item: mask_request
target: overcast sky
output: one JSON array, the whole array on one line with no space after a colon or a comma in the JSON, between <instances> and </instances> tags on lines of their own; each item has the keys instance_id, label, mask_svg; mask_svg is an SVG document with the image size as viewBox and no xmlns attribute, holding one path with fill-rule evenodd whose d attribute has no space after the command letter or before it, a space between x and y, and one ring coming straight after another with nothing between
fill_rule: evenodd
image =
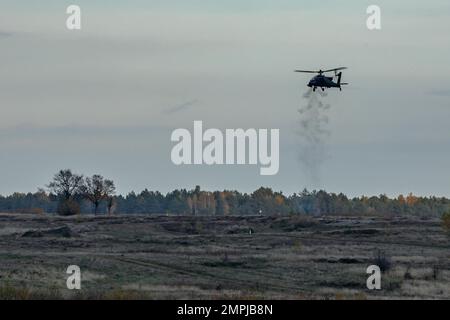
<instances>
[{"instance_id":1,"label":"overcast sky","mask_svg":"<svg viewBox=\"0 0 450 320\"><path fill-rule=\"evenodd\" d=\"M115 181L121 194L146 188L165 192L177 188L191 188L198 184L205 189L236 189L249 192L262 185L289 193L308 188L321 188L350 195L415 193L422 195L450 195L450 4L448 0L414 1L309 1L213 0L141 1L26 1L0 0L0 194L34 191L46 184L57 170L64 168L87 174L100 173ZM192 128L194 120L203 120L205 128L280 128L280 174L263 178L256 166L194 167L173 165L170 159L170 133L177 128ZM330 68L347 65L343 80L351 84L342 91L331 91L322 101L330 105L326 159L320 169L320 181L313 184L298 159L300 150L296 129L309 75L291 72L297 68ZM77 3L82 8L82 31L70 31L65 28L66 6ZM369 31L366 27L366 7L371 4L380 5L382 12L382 31Z\"/></svg>"}]
</instances>

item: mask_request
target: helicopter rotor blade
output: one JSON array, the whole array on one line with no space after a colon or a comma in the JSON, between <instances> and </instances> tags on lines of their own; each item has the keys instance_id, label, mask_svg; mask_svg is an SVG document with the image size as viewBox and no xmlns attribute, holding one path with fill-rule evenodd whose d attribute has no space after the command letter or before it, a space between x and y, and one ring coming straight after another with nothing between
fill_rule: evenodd
<instances>
[{"instance_id":1,"label":"helicopter rotor blade","mask_svg":"<svg viewBox=\"0 0 450 320\"><path fill-rule=\"evenodd\" d=\"M336 68L327 70L323 70L322 72L329 72L343 70L347 69L347 67L338 67L340 68Z\"/></svg>"},{"instance_id":2,"label":"helicopter rotor blade","mask_svg":"<svg viewBox=\"0 0 450 320\"><path fill-rule=\"evenodd\" d=\"M319 71L302 70L294 70L294 72L309 73L319 73Z\"/></svg>"}]
</instances>

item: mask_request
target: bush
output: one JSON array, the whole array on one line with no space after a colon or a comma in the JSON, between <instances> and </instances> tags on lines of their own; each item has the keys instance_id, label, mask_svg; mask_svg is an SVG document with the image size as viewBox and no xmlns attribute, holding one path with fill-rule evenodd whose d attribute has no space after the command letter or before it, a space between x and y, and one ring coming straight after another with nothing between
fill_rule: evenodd
<instances>
[{"instance_id":1,"label":"bush","mask_svg":"<svg viewBox=\"0 0 450 320\"><path fill-rule=\"evenodd\" d=\"M17 288L10 285L5 285L7 286L1 286L0 289L0 300L26 300L30 299L31 295L30 289L26 288Z\"/></svg>"},{"instance_id":2,"label":"bush","mask_svg":"<svg viewBox=\"0 0 450 320\"><path fill-rule=\"evenodd\" d=\"M385 252L378 250L377 254L375 256L374 260L374 264L378 266L382 272L385 272L390 270L392 266L392 263L390 258L386 256Z\"/></svg>"},{"instance_id":3,"label":"bush","mask_svg":"<svg viewBox=\"0 0 450 320\"><path fill-rule=\"evenodd\" d=\"M26 210L25 209L25 213L33 214L37 214L40 215L44 214L44 210L41 208L34 207Z\"/></svg>"},{"instance_id":4,"label":"bush","mask_svg":"<svg viewBox=\"0 0 450 320\"><path fill-rule=\"evenodd\" d=\"M66 216L76 215L80 213L80 208L79 204L75 201L71 199L67 199L69 200L61 200L59 203L57 208L57 212L59 215Z\"/></svg>"},{"instance_id":5,"label":"bush","mask_svg":"<svg viewBox=\"0 0 450 320\"><path fill-rule=\"evenodd\" d=\"M450 233L450 212L447 212L443 214L441 219L442 223L442 227L443 227L445 231Z\"/></svg>"},{"instance_id":6,"label":"bush","mask_svg":"<svg viewBox=\"0 0 450 320\"><path fill-rule=\"evenodd\" d=\"M315 226L318 224L317 220L309 216L305 215L298 214L287 217L283 217L276 220L269 226L273 229L280 229L284 231L289 232L300 231L306 228L310 228Z\"/></svg>"}]
</instances>

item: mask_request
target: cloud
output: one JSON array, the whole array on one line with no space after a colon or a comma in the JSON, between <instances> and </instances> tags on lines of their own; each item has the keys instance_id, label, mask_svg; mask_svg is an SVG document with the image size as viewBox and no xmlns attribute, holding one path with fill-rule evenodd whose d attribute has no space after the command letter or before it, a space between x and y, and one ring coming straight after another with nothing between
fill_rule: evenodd
<instances>
[{"instance_id":1,"label":"cloud","mask_svg":"<svg viewBox=\"0 0 450 320\"><path fill-rule=\"evenodd\" d=\"M427 94L436 96L449 97L450 97L450 90L433 90L435 91L431 91L427 92Z\"/></svg>"},{"instance_id":2,"label":"cloud","mask_svg":"<svg viewBox=\"0 0 450 320\"><path fill-rule=\"evenodd\" d=\"M13 126L0 128L0 134L4 136L8 135L19 136L29 136L33 137L40 136L65 136L69 135L78 136L109 135L129 135L152 134L164 132L169 130L169 128L163 126L139 125L134 126L124 125L111 125L107 126L103 125L84 125L76 124L64 125L44 126L32 124L24 124Z\"/></svg>"},{"instance_id":3,"label":"cloud","mask_svg":"<svg viewBox=\"0 0 450 320\"><path fill-rule=\"evenodd\" d=\"M13 34L12 32L0 31L0 39L5 38L11 37Z\"/></svg>"},{"instance_id":4,"label":"cloud","mask_svg":"<svg viewBox=\"0 0 450 320\"><path fill-rule=\"evenodd\" d=\"M180 112L188 109L195 105L198 101L196 100L192 100L176 106L174 106L169 108L164 111L165 114L171 114Z\"/></svg>"}]
</instances>

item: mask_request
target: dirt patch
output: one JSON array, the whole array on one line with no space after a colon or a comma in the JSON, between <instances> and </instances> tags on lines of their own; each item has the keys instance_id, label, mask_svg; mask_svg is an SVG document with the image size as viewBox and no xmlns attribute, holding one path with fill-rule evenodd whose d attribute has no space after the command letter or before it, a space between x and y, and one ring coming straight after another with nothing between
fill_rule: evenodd
<instances>
[{"instance_id":1,"label":"dirt patch","mask_svg":"<svg viewBox=\"0 0 450 320\"><path fill-rule=\"evenodd\" d=\"M23 233L21 237L28 238L32 238L51 237L55 237L70 238L75 236L75 234L72 230L72 229L67 226L61 226L61 227L46 229L29 230Z\"/></svg>"}]
</instances>

